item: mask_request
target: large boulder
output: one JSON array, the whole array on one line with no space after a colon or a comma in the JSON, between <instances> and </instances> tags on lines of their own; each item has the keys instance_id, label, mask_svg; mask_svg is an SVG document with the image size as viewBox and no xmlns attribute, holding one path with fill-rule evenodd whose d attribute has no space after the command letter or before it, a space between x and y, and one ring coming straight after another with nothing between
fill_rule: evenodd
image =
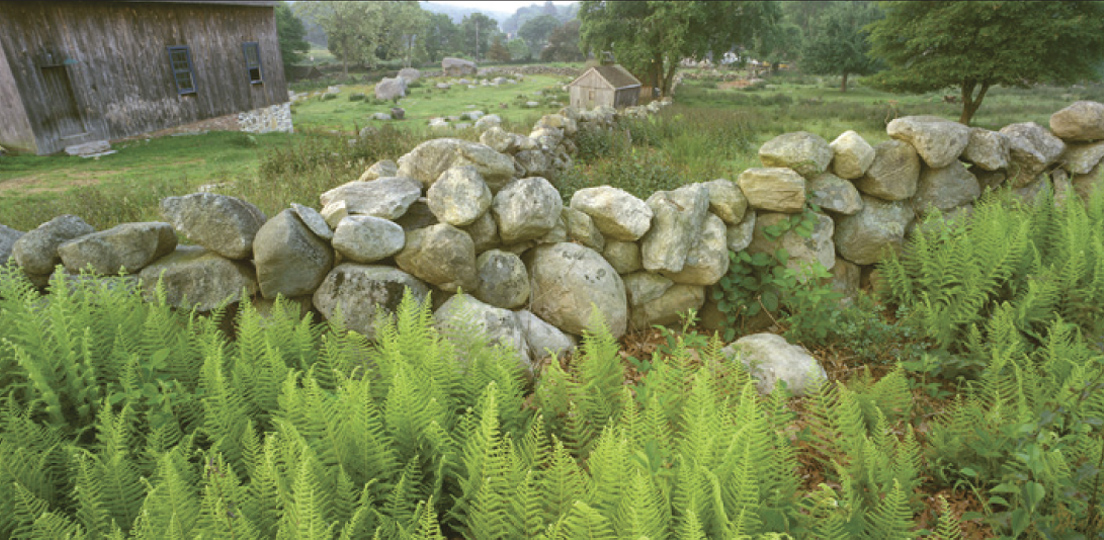
<instances>
[{"instance_id":1,"label":"large boulder","mask_svg":"<svg viewBox=\"0 0 1104 540\"><path fill-rule=\"evenodd\" d=\"M671 191L657 191L646 201L654 215L651 228L640 241L643 267L649 271L681 272L691 247L696 239L700 236L709 209L709 192L703 184L690 184Z\"/></svg>"},{"instance_id":2,"label":"large boulder","mask_svg":"<svg viewBox=\"0 0 1104 540\"><path fill-rule=\"evenodd\" d=\"M562 198L554 186L543 177L529 177L516 180L503 187L494 197L492 207L501 240L506 244L511 244L539 238L551 231L559 222L563 206Z\"/></svg>"},{"instance_id":3,"label":"large boulder","mask_svg":"<svg viewBox=\"0 0 1104 540\"><path fill-rule=\"evenodd\" d=\"M26 233L22 232L0 224L0 266L5 265L11 256L13 247L16 241Z\"/></svg>"},{"instance_id":4,"label":"large boulder","mask_svg":"<svg viewBox=\"0 0 1104 540\"><path fill-rule=\"evenodd\" d=\"M160 204L161 215L179 232L191 241L230 259L248 259L253 255L253 239L266 220L264 213L251 203L232 197L210 193L196 193L185 196L164 198Z\"/></svg>"},{"instance_id":5,"label":"large boulder","mask_svg":"<svg viewBox=\"0 0 1104 540\"><path fill-rule=\"evenodd\" d=\"M535 362L551 357L559 357L574 350L577 346L577 341L575 337L564 332L538 317L528 310L520 310L514 313L524 334L530 357Z\"/></svg>"},{"instance_id":6,"label":"large boulder","mask_svg":"<svg viewBox=\"0 0 1104 540\"><path fill-rule=\"evenodd\" d=\"M614 240L606 240L602 255L619 274L624 275L634 272L643 268L641 258L641 254L639 244L635 242L629 242Z\"/></svg>"},{"instance_id":7,"label":"large boulder","mask_svg":"<svg viewBox=\"0 0 1104 540\"><path fill-rule=\"evenodd\" d=\"M621 189L608 186L579 189L572 196L570 207L588 214L605 237L615 240L633 242L641 238L651 226L653 211L645 202Z\"/></svg>"},{"instance_id":8,"label":"large boulder","mask_svg":"<svg viewBox=\"0 0 1104 540\"><path fill-rule=\"evenodd\" d=\"M922 214L934 208L945 211L961 205L972 202L980 196L981 190L980 185L975 176L968 171L961 163L956 161L949 166L937 169L924 167L919 179L917 191L912 201L913 208L918 214Z\"/></svg>"},{"instance_id":9,"label":"large boulder","mask_svg":"<svg viewBox=\"0 0 1104 540\"><path fill-rule=\"evenodd\" d=\"M673 272L660 270L662 274L676 282L682 284L705 286L717 283L728 271L730 260L727 244L727 229L723 221L719 217L708 213L699 235L693 239L681 271Z\"/></svg>"},{"instance_id":10,"label":"large boulder","mask_svg":"<svg viewBox=\"0 0 1104 540\"><path fill-rule=\"evenodd\" d=\"M427 188L440 177L442 173L452 167L468 165L474 166L493 193L497 191L512 179L514 174L514 161L512 157L498 152L484 144L452 138L443 138L425 141L398 159L399 175L414 178Z\"/></svg>"},{"instance_id":11,"label":"large boulder","mask_svg":"<svg viewBox=\"0 0 1104 540\"><path fill-rule=\"evenodd\" d=\"M835 247L833 243L835 228L833 220L824 214L815 214L817 222L814 226L812 234L807 238L800 235L793 229L787 231L775 239L770 239L765 233L766 227L776 228L782 222L792 217L790 215L778 213L760 213L757 218L752 241L747 248L749 253L774 253L779 248L785 249L789 256L786 267L793 270L800 276L804 275L807 266L813 263L818 263L829 270L835 265Z\"/></svg>"},{"instance_id":12,"label":"large boulder","mask_svg":"<svg viewBox=\"0 0 1104 540\"><path fill-rule=\"evenodd\" d=\"M735 183L726 179L719 179L703 183L709 192L709 210L727 224L732 225L739 223L743 218L748 206L747 198Z\"/></svg>"},{"instance_id":13,"label":"large boulder","mask_svg":"<svg viewBox=\"0 0 1104 540\"><path fill-rule=\"evenodd\" d=\"M860 192L889 201L903 200L913 196L916 190L920 171L920 159L916 150L908 143L897 140L892 140L875 145L875 159L865 175L854 181L855 186Z\"/></svg>"},{"instance_id":14,"label":"large boulder","mask_svg":"<svg viewBox=\"0 0 1104 540\"><path fill-rule=\"evenodd\" d=\"M801 131L777 136L766 143L759 149L758 155L765 168L783 167L792 169L802 176L808 178L826 171L833 158L833 151L827 142L819 136L808 132Z\"/></svg>"},{"instance_id":15,"label":"large boulder","mask_svg":"<svg viewBox=\"0 0 1104 540\"><path fill-rule=\"evenodd\" d=\"M1061 160L1064 168L1072 174L1079 175L1089 174L1104 158L1104 141L1100 142L1083 144L1069 144Z\"/></svg>"},{"instance_id":16,"label":"large boulder","mask_svg":"<svg viewBox=\"0 0 1104 540\"><path fill-rule=\"evenodd\" d=\"M419 302L424 302L430 293L426 284L407 273L392 267L343 263L333 268L313 295L313 305L325 318L330 319L340 310L346 328L360 333L374 340L380 316L394 314L407 291Z\"/></svg>"},{"instance_id":17,"label":"large boulder","mask_svg":"<svg viewBox=\"0 0 1104 540\"><path fill-rule=\"evenodd\" d=\"M372 263L387 258L401 251L405 244L405 232L401 226L391 221L372 216L357 215L346 217L340 221L333 236L332 247L345 258L358 263Z\"/></svg>"},{"instance_id":18,"label":"large boulder","mask_svg":"<svg viewBox=\"0 0 1104 540\"><path fill-rule=\"evenodd\" d=\"M176 307L209 311L226 304L240 301L243 291L250 296L255 295L258 289L255 271L248 263L225 258L200 246L178 246L175 251L142 269L139 276L146 298L152 301L159 279L168 304Z\"/></svg>"},{"instance_id":19,"label":"large boulder","mask_svg":"<svg viewBox=\"0 0 1104 540\"><path fill-rule=\"evenodd\" d=\"M844 179L852 180L862 177L873 163L875 155L874 148L868 143L855 131L846 131L829 144L834 154L831 164L831 170L837 176Z\"/></svg>"},{"instance_id":20,"label":"large boulder","mask_svg":"<svg viewBox=\"0 0 1104 540\"><path fill-rule=\"evenodd\" d=\"M592 312L596 311L615 339L625 334L627 323L627 301L623 281L617 273L599 253L580 245L571 243L559 243L536 247L527 254L532 298L530 309L538 316L564 331L574 334L581 334L588 329L592 318Z\"/></svg>"},{"instance_id":21,"label":"large boulder","mask_svg":"<svg viewBox=\"0 0 1104 540\"><path fill-rule=\"evenodd\" d=\"M478 70L475 63L468 60L452 57L444 57L441 64L444 75L448 77L460 77L468 75L476 75Z\"/></svg>"},{"instance_id":22,"label":"large boulder","mask_svg":"<svg viewBox=\"0 0 1104 540\"><path fill-rule=\"evenodd\" d=\"M464 340L471 338L470 332L479 332L488 344L505 346L513 352L520 366L531 372L533 371L524 331L514 312L482 302L466 294L457 294L445 301L434 314L435 326L443 336L457 338Z\"/></svg>"},{"instance_id":23,"label":"large boulder","mask_svg":"<svg viewBox=\"0 0 1104 540\"><path fill-rule=\"evenodd\" d=\"M407 79L400 77L394 78L383 78L380 82L376 84L374 90L376 99L385 101L396 100L405 96L407 87Z\"/></svg>"},{"instance_id":24,"label":"large boulder","mask_svg":"<svg viewBox=\"0 0 1104 540\"><path fill-rule=\"evenodd\" d=\"M751 168L744 171L739 175L737 182L750 207L769 211L793 213L800 212L804 209L806 198L806 180L791 168Z\"/></svg>"},{"instance_id":25,"label":"large boulder","mask_svg":"<svg viewBox=\"0 0 1104 540\"><path fill-rule=\"evenodd\" d=\"M974 164L987 171L994 171L1007 168L1009 163L1010 147L1008 139L1004 134L980 128L971 128L969 136L969 141L961 156L963 160Z\"/></svg>"},{"instance_id":26,"label":"large boulder","mask_svg":"<svg viewBox=\"0 0 1104 540\"><path fill-rule=\"evenodd\" d=\"M844 258L856 264L863 265L873 264L881 260L888 250L899 250L902 246L905 230L914 217L914 210L905 202L888 202L875 197L863 196L864 208L854 215L841 217L836 221L834 239L838 253Z\"/></svg>"},{"instance_id":27,"label":"large boulder","mask_svg":"<svg viewBox=\"0 0 1104 540\"><path fill-rule=\"evenodd\" d=\"M754 379L758 379L757 388L761 394L769 394L780 381L785 383L787 389L791 395L800 397L817 389L828 378L825 370L815 358L803 347L790 344L782 337L768 332L745 336L722 349L722 353L731 359L741 361L749 370Z\"/></svg>"},{"instance_id":28,"label":"large boulder","mask_svg":"<svg viewBox=\"0 0 1104 540\"><path fill-rule=\"evenodd\" d=\"M74 273L89 269L100 275L113 275L121 272L136 273L152 262L174 251L177 244L177 238L175 232L170 224L161 222L147 222L143 223L125 223L104 231L85 235L62 243L56 250L68 271Z\"/></svg>"},{"instance_id":29,"label":"large boulder","mask_svg":"<svg viewBox=\"0 0 1104 540\"><path fill-rule=\"evenodd\" d=\"M472 292L479 286L474 243L467 233L451 225L442 223L437 225L406 232L405 248L395 256L396 262L401 269L447 292L454 292L459 288Z\"/></svg>"},{"instance_id":30,"label":"large boulder","mask_svg":"<svg viewBox=\"0 0 1104 540\"><path fill-rule=\"evenodd\" d=\"M480 143L485 145L500 153L507 153L512 154L517 152L518 150L520 136L509 132L498 126L490 126L482 132L480 139Z\"/></svg>"},{"instance_id":31,"label":"large boulder","mask_svg":"<svg viewBox=\"0 0 1104 540\"><path fill-rule=\"evenodd\" d=\"M1078 141L1084 141L1104 139L1104 104L1091 101L1078 101L1052 115L1049 124L1053 134L1065 140Z\"/></svg>"},{"instance_id":32,"label":"large boulder","mask_svg":"<svg viewBox=\"0 0 1104 540\"><path fill-rule=\"evenodd\" d=\"M334 253L330 244L316 235L301 221L293 210L287 209L265 223L258 232L254 241L254 261L261 293L266 298L274 298L278 295L293 297L313 293L332 267L334 262Z\"/></svg>"},{"instance_id":33,"label":"large boulder","mask_svg":"<svg viewBox=\"0 0 1104 540\"><path fill-rule=\"evenodd\" d=\"M696 285L676 284L669 287L657 297L646 302L633 305L630 311L630 327L636 330L647 329L654 325L666 325L679 323L689 310L700 311L705 301L705 287Z\"/></svg>"},{"instance_id":34,"label":"large boulder","mask_svg":"<svg viewBox=\"0 0 1104 540\"><path fill-rule=\"evenodd\" d=\"M10 254L25 273L35 275L50 275L61 261L58 251L60 245L75 238L94 233L95 229L77 216L67 214L55 218L24 234L13 243Z\"/></svg>"},{"instance_id":35,"label":"large boulder","mask_svg":"<svg viewBox=\"0 0 1104 540\"><path fill-rule=\"evenodd\" d=\"M431 211L441 221L459 227L469 225L474 222L490 208L492 200L492 193L473 165L449 168L429 188L427 194L427 202Z\"/></svg>"},{"instance_id":36,"label":"large boulder","mask_svg":"<svg viewBox=\"0 0 1104 540\"><path fill-rule=\"evenodd\" d=\"M967 146L970 136L970 128L962 124L936 116L910 116L895 119L888 124L886 129L890 137L906 142L915 148L919 155L928 166L934 168L946 167L956 160Z\"/></svg>"},{"instance_id":37,"label":"large boulder","mask_svg":"<svg viewBox=\"0 0 1104 540\"><path fill-rule=\"evenodd\" d=\"M523 306L529 298L531 291L527 269L519 256L513 253L495 249L491 249L480 254L476 260L476 268L479 280L478 288L474 290L474 296L480 300L494 306L509 309L514 309Z\"/></svg>"},{"instance_id":38,"label":"large boulder","mask_svg":"<svg viewBox=\"0 0 1104 540\"><path fill-rule=\"evenodd\" d=\"M810 202L817 205L822 209L846 215L850 215L859 211L862 207L861 195L852 182L839 177L831 173L823 173L808 180L806 188L810 196Z\"/></svg>"},{"instance_id":39,"label":"large boulder","mask_svg":"<svg viewBox=\"0 0 1104 540\"><path fill-rule=\"evenodd\" d=\"M353 181L332 189L320 195L320 201L323 207L322 215L329 214L328 208L332 208L340 202L344 204L345 211L350 215L367 215L394 220L405 214L409 208L421 195L422 184L409 177L397 176L399 177L386 177L367 182Z\"/></svg>"},{"instance_id":40,"label":"large boulder","mask_svg":"<svg viewBox=\"0 0 1104 540\"><path fill-rule=\"evenodd\" d=\"M1052 134L1046 129L1033 122L1027 122L1007 125L999 132L1006 135L1010 144L1010 159L1009 170L1012 176L1009 181L1014 188L1022 187L1030 183L1051 164L1055 163L1065 150L1066 146L1062 140Z\"/></svg>"},{"instance_id":41,"label":"large boulder","mask_svg":"<svg viewBox=\"0 0 1104 540\"><path fill-rule=\"evenodd\" d=\"M402 69L398 71L397 77L404 79L408 85L409 84L415 82L421 78L421 72L415 68L408 67Z\"/></svg>"}]
</instances>

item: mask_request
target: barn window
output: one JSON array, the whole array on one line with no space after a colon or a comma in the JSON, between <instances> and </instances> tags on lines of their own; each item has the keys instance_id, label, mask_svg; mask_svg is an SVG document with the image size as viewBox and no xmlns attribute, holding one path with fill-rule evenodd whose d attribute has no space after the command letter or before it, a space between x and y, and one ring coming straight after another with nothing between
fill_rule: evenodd
<instances>
[{"instance_id":1,"label":"barn window","mask_svg":"<svg viewBox=\"0 0 1104 540\"><path fill-rule=\"evenodd\" d=\"M188 46L171 46L167 48L175 82L179 95L196 93L194 77L194 71L190 55L190 51Z\"/></svg>"},{"instance_id":2,"label":"barn window","mask_svg":"<svg viewBox=\"0 0 1104 540\"><path fill-rule=\"evenodd\" d=\"M259 50L259 44L256 42L247 42L243 44L243 50L245 58L245 62L249 78L251 84L257 84L262 83L262 74Z\"/></svg>"}]
</instances>

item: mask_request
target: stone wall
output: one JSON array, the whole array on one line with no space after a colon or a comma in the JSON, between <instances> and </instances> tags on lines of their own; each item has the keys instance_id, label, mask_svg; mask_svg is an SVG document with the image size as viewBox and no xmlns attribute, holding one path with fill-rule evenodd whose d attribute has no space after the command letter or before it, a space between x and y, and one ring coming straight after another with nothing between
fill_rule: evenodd
<instances>
[{"instance_id":1,"label":"stone wall","mask_svg":"<svg viewBox=\"0 0 1104 540\"><path fill-rule=\"evenodd\" d=\"M241 132L264 133L276 132L293 133L294 129L291 115L290 102L287 102L245 112L237 114Z\"/></svg>"},{"instance_id":2,"label":"stone wall","mask_svg":"<svg viewBox=\"0 0 1104 540\"><path fill-rule=\"evenodd\" d=\"M210 193L166 198L160 206L165 222L129 223L98 233L76 216L61 216L25 234L0 226L0 261L10 252L23 270L41 285L59 263L70 273L89 267L106 276L123 271L149 295L160 277L169 302L206 311L245 292L265 303L282 294L330 318L340 310L348 328L373 337L379 313L393 311L406 291L421 299L431 294L440 327L474 324L499 342L513 345L525 365L571 346L598 314L616 337L631 329L676 322L687 309L708 309L707 292L728 270L730 251L770 252L784 246L794 267L817 261L833 272L838 289L853 293L863 269L901 246L920 215L937 208L949 219L968 213L983 190L1008 183L1028 200L1049 189L1061 198L1075 190L1085 195L1098 180L1104 149L1104 104L1081 101L1052 115L1049 129L1032 123L1010 125L996 132L967 127L937 117L905 117L888 124L889 141L872 146L851 130L830 142L805 131L780 135L759 149L763 167L746 170L734 180L716 179L655 193L643 200L610 185L579 190L567 204L544 176L571 165L576 132L612 127L618 114L641 115L661 109L663 101L626 111L570 109L542 117L527 136L507 132L493 122L483 122L480 143L451 138L427 140L397 160L374 163L359 178L319 195L320 211L297 204L269 218L247 201ZM805 209L807 199L822 209L810 239L790 232L771 240L763 229ZM177 232L194 245L177 246Z\"/></svg>"}]
</instances>

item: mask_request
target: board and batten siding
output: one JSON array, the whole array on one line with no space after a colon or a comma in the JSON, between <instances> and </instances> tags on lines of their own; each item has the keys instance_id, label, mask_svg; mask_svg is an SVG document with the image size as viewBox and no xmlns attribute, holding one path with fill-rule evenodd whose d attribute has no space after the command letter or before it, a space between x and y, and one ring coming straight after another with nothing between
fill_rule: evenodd
<instances>
[{"instance_id":1,"label":"board and batten siding","mask_svg":"<svg viewBox=\"0 0 1104 540\"><path fill-rule=\"evenodd\" d=\"M572 84L569 90L571 106L580 109L589 109L599 106L608 106L613 107L615 103L615 90L611 84L603 78L594 70L590 70Z\"/></svg>"},{"instance_id":2,"label":"board and batten siding","mask_svg":"<svg viewBox=\"0 0 1104 540\"><path fill-rule=\"evenodd\" d=\"M115 139L286 102L288 94L277 39L272 5L230 5L201 3L66 1L48 2L4 1L0 3L0 45L7 54L13 77L34 133L38 154L53 153L71 144L100 139ZM175 84L166 47L188 45L191 55L196 93L180 95ZM245 62L243 43L258 42L263 74L262 84L251 84ZM68 96L72 103L58 103Z\"/></svg>"},{"instance_id":3,"label":"board and batten siding","mask_svg":"<svg viewBox=\"0 0 1104 540\"><path fill-rule=\"evenodd\" d=\"M35 151L35 145L34 134L18 91L4 50L0 47L0 140L5 147L25 151Z\"/></svg>"}]
</instances>

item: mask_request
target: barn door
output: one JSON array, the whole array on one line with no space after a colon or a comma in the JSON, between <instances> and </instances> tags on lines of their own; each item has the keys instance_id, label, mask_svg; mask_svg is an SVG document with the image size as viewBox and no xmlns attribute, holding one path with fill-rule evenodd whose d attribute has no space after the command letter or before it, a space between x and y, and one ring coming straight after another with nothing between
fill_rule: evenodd
<instances>
[{"instance_id":1,"label":"barn door","mask_svg":"<svg viewBox=\"0 0 1104 540\"><path fill-rule=\"evenodd\" d=\"M46 114L44 121L44 126L47 130L55 132L59 138L63 138L83 134L85 130L71 84L66 66L42 66L43 79L45 87Z\"/></svg>"}]
</instances>

